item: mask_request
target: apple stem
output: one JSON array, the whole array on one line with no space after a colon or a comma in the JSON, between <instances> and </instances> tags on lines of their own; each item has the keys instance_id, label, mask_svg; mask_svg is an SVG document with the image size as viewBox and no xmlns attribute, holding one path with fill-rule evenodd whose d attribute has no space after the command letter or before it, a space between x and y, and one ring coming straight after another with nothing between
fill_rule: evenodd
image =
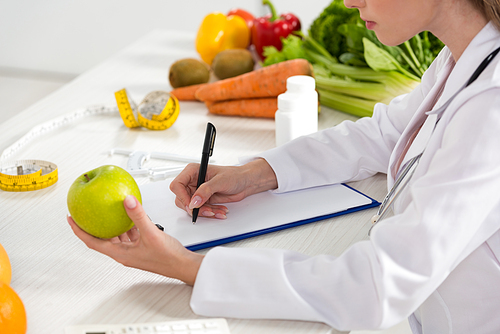
<instances>
[{"instance_id":1,"label":"apple stem","mask_svg":"<svg viewBox=\"0 0 500 334\"><path fill-rule=\"evenodd\" d=\"M87 181L90 181L90 179L88 175L86 174L83 175L87 178Z\"/></svg>"}]
</instances>

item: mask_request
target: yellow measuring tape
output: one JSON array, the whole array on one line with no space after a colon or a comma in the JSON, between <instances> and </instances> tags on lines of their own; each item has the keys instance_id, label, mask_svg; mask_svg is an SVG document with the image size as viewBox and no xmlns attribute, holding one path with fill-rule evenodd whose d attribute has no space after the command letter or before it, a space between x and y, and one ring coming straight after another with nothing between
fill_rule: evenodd
<instances>
[{"instance_id":1,"label":"yellow measuring tape","mask_svg":"<svg viewBox=\"0 0 500 334\"><path fill-rule=\"evenodd\" d=\"M5 162L0 165L0 189L7 191L22 192L42 189L50 186L57 182L58 178L58 169L56 164L41 160L20 160L12 163Z\"/></svg>"},{"instance_id":2,"label":"yellow measuring tape","mask_svg":"<svg viewBox=\"0 0 500 334\"><path fill-rule=\"evenodd\" d=\"M164 91L155 91L148 94L137 107L133 101L129 98L126 89L115 92L115 96L120 114L125 125L130 128L139 127L141 126L151 130L164 130L172 126L178 117L180 108L177 98ZM0 189L5 191L18 192L32 191L42 189L50 186L56 183L58 179L58 168L56 164L41 160L20 160L13 162L0 162Z\"/></svg>"},{"instance_id":3,"label":"yellow measuring tape","mask_svg":"<svg viewBox=\"0 0 500 334\"><path fill-rule=\"evenodd\" d=\"M115 92L115 96L121 117L125 125L130 128L140 127L141 126L151 130L164 130L173 125L177 118L180 110L179 103L176 97L164 91L155 91L148 94L137 107L133 101L128 97L126 88Z\"/></svg>"}]
</instances>

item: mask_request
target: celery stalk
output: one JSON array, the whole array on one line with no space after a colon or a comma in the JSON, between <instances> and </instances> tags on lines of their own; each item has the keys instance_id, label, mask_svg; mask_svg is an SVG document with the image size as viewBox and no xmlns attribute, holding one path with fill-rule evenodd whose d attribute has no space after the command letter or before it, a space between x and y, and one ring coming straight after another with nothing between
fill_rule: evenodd
<instances>
[{"instance_id":1,"label":"celery stalk","mask_svg":"<svg viewBox=\"0 0 500 334\"><path fill-rule=\"evenodd\" d=\"M371 82L361 82L350 80L341 79L336 77L330 77L316 76L316 88L326 90L367 99L377 100L381 100L385 99L388 95L384 84Z\"/></svg>"},{"instance_id":2,"label":"celery stalk","mask_svg":"<svg viewBox=\"0 0 500 334\"><path fill-rule=\"evenodd\" d=\"M372 115L373 109L377 101L371 100L366 100L347 95L324 90L318 89L320 103L325 106L330 108L351 114L355 116L362 117L369 117Z\"/></svg>"}]
</instances>

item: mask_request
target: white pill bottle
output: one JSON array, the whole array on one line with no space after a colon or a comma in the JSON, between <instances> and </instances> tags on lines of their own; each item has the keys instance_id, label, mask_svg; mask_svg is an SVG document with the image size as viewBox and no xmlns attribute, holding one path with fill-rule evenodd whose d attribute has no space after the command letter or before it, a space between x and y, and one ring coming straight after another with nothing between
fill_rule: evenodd
<instances>
[{"instance_id":1,"label":"white pill bottle","mask_svg":"<svg viewBox=\"0 0 500 334\"><path fill-rule=\"evenodd\" d=\"M278 109L275 115L275 124L276 146L280 146L298 137L310 134L318 131L318 95L315 89L315 81L314 77L303 75L288 77L286 84L287 91L277 97L277 103Z\"/></svg>"}]
</instances>

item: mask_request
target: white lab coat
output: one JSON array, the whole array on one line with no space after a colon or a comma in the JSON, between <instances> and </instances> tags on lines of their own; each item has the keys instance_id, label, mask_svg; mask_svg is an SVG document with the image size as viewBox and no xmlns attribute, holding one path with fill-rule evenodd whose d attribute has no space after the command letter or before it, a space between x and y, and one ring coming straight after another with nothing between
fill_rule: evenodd
<instances>
[{"instance_id":1,"label":"white lab coat","mask_svg":"<svg viewBox=\"0 0 500 334\"><path fill-rule=\"evenodd\" d=\"M387 328L408 317L414 333L500 333L500 54L473 84L460 93L445 111L430 138L416 138L411 147L412 152L425 151L409 185L394 206L394 216L381 220L373 229L369 240L358 242L338 257L328 255L311 257L285 250L265 249L239 249L218 247L209 251L200 268L191 299L191 306L195 313L202 315L247 318L295 319L324 322L339 330ZM342 124L307 137L300 138L286 145L262 154L276 172L280 192L326 184L362 179L379 172L387 173L389 189L394 182L393 167L411 133L420 125L442 89L442 93L434 108L443 104L463 85L483 59L500 44L500 34L490 22L473 40L455 65L448 48L444 49L425 74L420 85L410 94L396 98L389 105L377 104L372 117Z\"/></svg>"}]
</instances>

